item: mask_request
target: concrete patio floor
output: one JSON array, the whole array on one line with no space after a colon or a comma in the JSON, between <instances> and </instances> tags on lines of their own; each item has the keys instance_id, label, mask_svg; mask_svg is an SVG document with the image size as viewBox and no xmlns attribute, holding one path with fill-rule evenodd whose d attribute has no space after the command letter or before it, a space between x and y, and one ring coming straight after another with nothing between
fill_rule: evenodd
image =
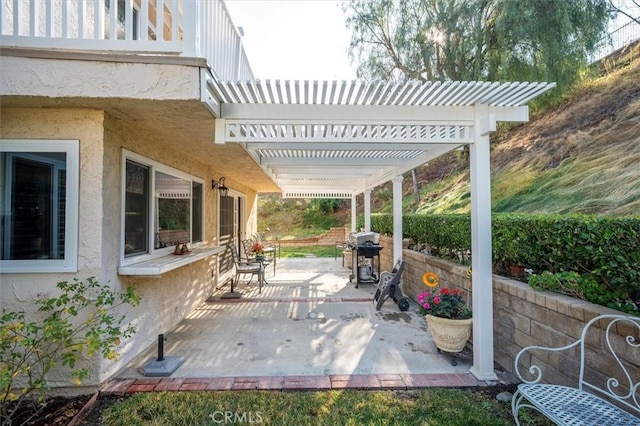
<instances>
[{"instance_id":1,"label":"concrete patio floor","mask_svg":"<svg viewBox=\"0 0 640 426\"><path fill-rule=\"evenodd\" d=\"M392 300L388 300L380 311L376 311L372 301L376 288L370 284L361 284L359 289L349 282L350 270L342 266L341 259L325 258L279 259L275 276L271 266L267 271L267 282L260 295L255 280L249 285L244 280L236 289L244 295L240 300L220 299L229 289L228 285L216 290L212 296L166 335L165 356L183 356L185 361L170 378L145 378L139 371L140 367L157 356L157 346L151 347L131 362L103 391L114 393L157 390L232 389L274 389L383 388L402 389L436 386L472 386L485 385L470 374L471 356L466 353L456 357L457 365L452 365L450 356L438 352L427 329L424 318L417 314L417 305L413 302L408 312L401 312Z\"/></svg>"}]
</instances>

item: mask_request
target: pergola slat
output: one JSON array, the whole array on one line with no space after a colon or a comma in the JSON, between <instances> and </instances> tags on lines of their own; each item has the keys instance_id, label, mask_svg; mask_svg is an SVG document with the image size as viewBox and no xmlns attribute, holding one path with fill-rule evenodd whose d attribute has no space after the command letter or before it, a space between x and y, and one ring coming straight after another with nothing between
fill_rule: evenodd
<instances>
[{"instance_id":1,"label":"pergola slat","mask_svg":"<svg viewBox=\"0 0 640 426\"><path fill-rule=\"evenodd\" d=\"M529 118L525 103L556 86L548 83L499 82L411 81L402 82L386 81L347 81L268 80L264 81L242 81L211 84L212 93L219 97L219 102L231 105L223 109L227 116L218 124L226 126L225 132L216 133L225 135L225 143L240 142L282 189L287 190L287 181L283 180L282 173L293 176L291 167L297 162L306 165L349 159L349 163L343 163L339 176L354 174L350 184L354 193L361 192L368 182L379 181L380 176L392 176L406 167L398 168L398 161L428 160L442 154L442 149L451 149L473 143L476 132L474 128L474 105L487 104L494 121L521 121ZM313 179L305 181L309 188L324 193L336 182L330 180L321 180L314 174ZM363 176L360 166L368 163L377 165L369 176ZM494 125L487 114L483 126L490 132ZM306 177L308 168L295 168L301 178Z\"/></svg>"}]
</instances>

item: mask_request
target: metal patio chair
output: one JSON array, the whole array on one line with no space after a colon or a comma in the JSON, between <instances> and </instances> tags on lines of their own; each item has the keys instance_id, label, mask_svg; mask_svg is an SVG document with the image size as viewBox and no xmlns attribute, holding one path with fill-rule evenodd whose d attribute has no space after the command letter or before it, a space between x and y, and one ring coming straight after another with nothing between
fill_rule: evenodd
<instances>
[{"instance_id":1,"label":"metal patio chair","mask_svg":"<svg viewBox=\"0 0 640 426\"><path fill-rule=\"evenodd\" d=\"M231 250L234 264L236 269L236 273L234 281L236 285L238 284L240 275L244 275L251 274L251 278L247 284L250 284L254 275L258 275L259 293L261 293L262 285L264 281L264 266L262 262L257 262L253 259L244 257L240 257L237 251L237 246L234 240L231 244ZM234 290L234 284L232 281L232 293Z\"/></svg>"}]
</instances>

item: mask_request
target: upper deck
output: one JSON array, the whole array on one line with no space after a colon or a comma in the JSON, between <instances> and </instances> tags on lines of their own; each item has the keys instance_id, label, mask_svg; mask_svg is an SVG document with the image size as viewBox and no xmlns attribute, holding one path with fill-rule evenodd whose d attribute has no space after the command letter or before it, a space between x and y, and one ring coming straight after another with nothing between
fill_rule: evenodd
<instances>
[{"instance_id":1,"label":"upper deck","mask_svg":"<svg viewBox=\"0 0 640 426\"><path fill-rule=\"evenodd\" d=\"M4 0L0 12L0 46L12 47L105 53L117 53L147 55L161 55L204 58L215 77L221 80L253 80L253 74L242 44L242 33L233 23L223 0L194 1L186 0Z\"/></svg>"}]
</instances>

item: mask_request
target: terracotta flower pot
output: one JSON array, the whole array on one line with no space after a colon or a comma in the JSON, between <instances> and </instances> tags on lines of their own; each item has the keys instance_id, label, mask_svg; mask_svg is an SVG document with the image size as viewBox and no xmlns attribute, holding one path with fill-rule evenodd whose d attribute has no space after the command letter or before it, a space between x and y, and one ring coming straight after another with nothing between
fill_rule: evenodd
<instances>
[{"instance_id":1,"label":"terracotta flower pot","mask_svg":"<svg viewBox=\"0 0 640 426\"><path fill-rule=\"evenodd\" d=\"M452 319L437 317L427 314L426 319L428 327L437 348L445 352L456 353L463 350L471 334L471 330L473 319Z\"/></svg>"},{"instance_id":2,"label":"terracotta flower pot","mask_svg":"<svg viewBox=\"0 0 640 426\"><path fill-rule=\"evenodd\" d=\"M524 272L524 266L518 265L510 265L509 268L510 274L514 277L520 278L524 277L525 273Z\"/></svg>"}]
</instances>

